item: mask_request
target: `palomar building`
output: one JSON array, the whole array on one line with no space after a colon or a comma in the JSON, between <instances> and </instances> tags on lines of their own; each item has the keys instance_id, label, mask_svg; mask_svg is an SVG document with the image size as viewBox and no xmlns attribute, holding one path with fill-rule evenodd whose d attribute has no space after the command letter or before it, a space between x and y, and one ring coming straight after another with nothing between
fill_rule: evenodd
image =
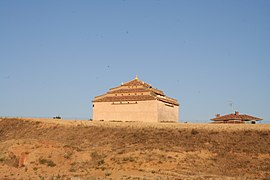
<instances>
[{"instance_id":1,"label":"palomar building","mask_svg":"<svg viewBox=\"0 0 270 180\"><path fill-rule=\"evenodd\" d=\"M152 122L178 122L179 118L179 104L176 99L171 98L166 96L162 91L152 87L151 85L139 80L136 75L136 78L119 86L110 89L107 93L100 96L96 96L93 101L93 120L106 121L129 121Z\"/></svg>"}]
</instances>

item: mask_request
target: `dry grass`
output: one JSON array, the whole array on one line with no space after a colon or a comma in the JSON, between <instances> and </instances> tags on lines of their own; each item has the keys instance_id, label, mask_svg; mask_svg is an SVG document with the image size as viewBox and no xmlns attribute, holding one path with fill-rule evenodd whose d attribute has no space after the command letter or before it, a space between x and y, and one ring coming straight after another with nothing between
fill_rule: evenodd
<instances>
[{"instance_id":1,"label":"dry grass","mask_svg":"<svg viewBox=\"0 0 270 180\"><path fill-rule=\"evenodd\" d=\"M243 179L270 179L270 157L270 125L234 125L200 124L180 124L164 123L160 124L150 123L135 123L76 121L72 121L45 119L1 119L0 124L0 177L11 179L49 179L53 177L63 179L77 177L84 178L121 179L135 178L156 179L161 178L178 179L234 179L238 178ZM22 154L26 154L24 166L18 166L22 159Z\"/></svg>"}]
</instances>

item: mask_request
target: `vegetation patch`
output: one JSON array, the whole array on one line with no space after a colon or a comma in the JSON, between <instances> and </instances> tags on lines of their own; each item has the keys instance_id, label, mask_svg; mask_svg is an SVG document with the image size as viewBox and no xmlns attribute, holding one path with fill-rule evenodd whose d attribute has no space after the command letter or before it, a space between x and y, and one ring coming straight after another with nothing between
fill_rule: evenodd
<instances>
[{"instance_id":1,"label":"vegetation patch","mask_svg":"<svg viewBox=\"0 0 270 180\"><path fill-rule=\"evenodd\" d=\"M114 122L110 123L88 122L87 127L77 127L78 122L69 122L58 120L59 124L55 125L44 121L39 126L35 121L9 120L0 120L0 155L1 177L5 179L19 179L23 176L27 179L53 179L77 178L90 179L135 179L134 173L141 179L158 179L224 179L228 178L255 179L269 179L270 165L270 151L269 147L270 141L270 125L219 125L181 124L176 126L160 123L156 125L152 124L121 123ZM27 166L18 168L19 162L23 160L22 152L29 155L25 160Z\"/></svg>"},{"instance_id":2,"label":"vegetation patch","mask_svg":"<svg viewBox=\"0 0 270 180\"><path fill-rule=\"evenodd\" d=\"M102 154L99 154L95 151L91 153L91 157L94 164L98 166L103 166L101 165L105 164L104 157L106 157Z\"/></svg>"},{"instance_id":3,"label":"vegetation patch","mask_svg":"<svg viewBox=\"0 0 270 180\"><path fill-rule=\"evenodd\" d=\"M0 159L0 162L4 162L5 160L4 156L3 158L2 156Z\"/></svg>"},{"instance_id":4,"label":"vegetation patch","mask_svg":"<svg viewBox=\"0 0 270 180\"><path fill-rule=\"evenodd\" d=\"M199 133L199 131L195 129L192 129L191 132L192 135L195 135Z\"/></svg>"},{"instance_id":5,"label":"vegetation patch","mask_svg":"<svg viewBox=\"0 0 270 180\"><path fill-rule=\"evenodd\" d=\"M39 163L45 165L45 164L50 167L55 167L56 165L52 160L44 159L39 159Z\"/></svg>"},{"instance_id":6,"label":"vegetation patch","mask_svg":"<svg viewBox=\"0 0 270 180\"><path fill-rule=\"evenodd\" d=\"M70 151L68 153L67 151L64 155L64 158L69 159L70 159L73 153Z\"/></svg>"}]
</instances>

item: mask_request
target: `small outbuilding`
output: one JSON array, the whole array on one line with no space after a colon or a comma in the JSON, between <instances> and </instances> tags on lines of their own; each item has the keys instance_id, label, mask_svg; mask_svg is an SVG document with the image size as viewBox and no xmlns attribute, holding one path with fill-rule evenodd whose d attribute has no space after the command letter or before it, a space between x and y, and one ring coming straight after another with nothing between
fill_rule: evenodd
<instances>
[{"instance_id":1,"label":"small outbuilding","mask_svg":"<svg viewBox=\"0 0 270 180\"><path fill-rule=\"evenodd\" d=\"M93 120L106 121L129 121L152 122L178 122L179 104L177 100L169 97L165 95L163 91L153 88L150 84L140 81L136 75L136 78L130 81L123 83L119 86L110 89L107 93L100 96L96 96L93 101Z\"/></svg>"},{"instance_id":2,"label":"small outbuilding","mask_svg":"<svg viewBox=\"0 0 270 180\"><path fill-rule=\"evenodd\" d=\"M225 123L242 124L256 124L256 122L262 120L261 118L256 117L244 114L239 114L238 110L237 112L236 110L235 113L225 115L221 116L222 115L218 114L215 116L217 117L210 119L215 122L212 123Z\"/></svg>"}]
</instances>

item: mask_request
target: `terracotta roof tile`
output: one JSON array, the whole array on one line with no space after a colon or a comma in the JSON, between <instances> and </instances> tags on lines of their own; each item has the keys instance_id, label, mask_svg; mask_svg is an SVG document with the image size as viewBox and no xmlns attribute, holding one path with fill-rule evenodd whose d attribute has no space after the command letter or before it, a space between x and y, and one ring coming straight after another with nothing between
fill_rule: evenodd
<instances>
[{"instance_id":1,"label":"terracotta roof tile","mask_svg":"<svg viewBox=\"0 0 270 180\"><path fill-rule=\"evenodd\" d=\"M157 99L160 101L171 104L178 106L179 106L179 104L176 100L167 98L163 98L159 97Z\"/></svg>"},{"instance_id":2,"label":"terracotta roof tile","mask_svg":"<svg viewBox=\"0 0 270 180\"><path fill-rule=\"evenodd\" d=\"M132 80L128 82L122 84L122 86L139 86L150 87L152 86L140 80L136 79L135 79L133 80Z\"/></svg>"},{"instance_id":3,"label":"terracotta roof tile","mask_svg":"<svg viewBox=\"0 0 270 180\"><path fill-rule=\"evenodd\" d=\"M127 88L125 89L111 90L108 92L109 94L120 93L130 93L143 92L150 91L144 88Z\"/></svg>"},{"instance_id":4,"label":"terracotta roof tile","mask_svg":"<svg viewBox=\"0 0 270 180\"><path fill-rule=\"evenodd\" d=\"M155 100L156 98L152 96L148 95L141 95L139 96L109 96L99 99L92 101L95 102L113 102L128 101L140 101L151 100Z\"/></svg>"},{"instance_id":5,"label":"terracotta roof tile","mask_svg":"<svg viewBox=\"0 0 270 180\"><path fill-rule=\"evenodd\" d=\"M235 113L233 114L229 114L222 116L214 118L213 118L210 120L217 121L224 121L235 120L244 121L257 120L255 121L259 120L263 120L260 118L255 117L248 115L244 114L240 115L240 114Z\"/></svg>"},{"instance_id":6,"label":"terracotta roof tile","mask_svg":"<svg viewBox=\"0 0 270 180\"><path fill-rule=\"evenodd\" d=\"M179 105L177 101L177 100L167 97L165 95L162 91L152 87L152 86L136 78L136 79L130 81L122 84L123 85L113 88L112 88L105 94L94 98L93 102L106 102L125 101L136 101L153 100L157 100L161 101L178 106ZM121 96L122 95L114 96L109 96L109 94L126 93L136 93L137 91L138 95L133 95L125 96L127 95ZM139 94L143 92L151 92L149 96L149 94Z\"/></svg>"},{"instance_id":7,"label":"terracotta roof tile","mask_svg":"<svg viewBox=\"0 0 270 180\"><path fill-rule=\"evenodd\" d=\"M163 91L153 88L149 88L150 90L156 94L160 95L164 95Z\"/></svg>"}]
</instances>

